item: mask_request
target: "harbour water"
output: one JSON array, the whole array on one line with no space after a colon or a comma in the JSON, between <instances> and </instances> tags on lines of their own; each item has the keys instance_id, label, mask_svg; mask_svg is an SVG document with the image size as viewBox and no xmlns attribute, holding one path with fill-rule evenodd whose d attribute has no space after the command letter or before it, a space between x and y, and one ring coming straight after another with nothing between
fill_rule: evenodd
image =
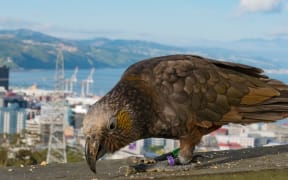
<instances>
[{"instance_id":1,"label":"harbour water","mask_svg":"<svg viewBox=\"0 0 288 180\"><path fill-rule=\"evenodd\" d=\"M10 71L9 84L12 89L14 87L29 88L31 85L36 84L38 88L43 89L49 90L53 90L54 88L55 74L55 70L22 70L20 71ZM124 68L120 68L114 69L110 68L104 69L96 69L93 78L94 82L91 88L92 92L97 95L103 95L109 91L119 80L122 74L125 70ZM91 69L79 69L77 76L77 81L74 86L78 96L81 92L81 84L82 80L86 80L88 77ZM65 79L70 79L75 70L73 70L65 70Z\"/></svg>"}]
</instances>

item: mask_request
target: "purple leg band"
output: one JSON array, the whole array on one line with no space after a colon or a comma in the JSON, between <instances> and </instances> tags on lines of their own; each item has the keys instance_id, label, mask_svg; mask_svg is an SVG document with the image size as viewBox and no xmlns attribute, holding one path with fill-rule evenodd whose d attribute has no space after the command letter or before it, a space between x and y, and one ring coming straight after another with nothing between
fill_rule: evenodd
<instances>
[{"instance_id":1,"label":"purple leg band","mask_svg":"<svg viewBox=\"0 0 288 180\"><path fill-rule=\"evenodd\" d=\"M175 165L175 161L173 157L171 156L167 156L168 163L170 166L174 166Z\"/></svg>"}]
</instances>

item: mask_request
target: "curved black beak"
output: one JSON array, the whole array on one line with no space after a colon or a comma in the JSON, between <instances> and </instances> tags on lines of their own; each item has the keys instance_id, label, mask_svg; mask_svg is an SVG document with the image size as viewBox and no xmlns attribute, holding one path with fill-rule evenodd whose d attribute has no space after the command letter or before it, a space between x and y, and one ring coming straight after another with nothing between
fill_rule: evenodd
<instances>
[{"instance_id":1,"label":"curved black beak","mask_svg":"<svg viewBox=\"0 0 288 180\"><path fill-rule=\"evenodd\" d=\"M88 164L91 170L95 173L96 173L96 164L97 160L99 160L102 156L106 154L106 151L102 147L99 142L98 140L92 139L89 135L86 139L85 148L85 157Z\"/></svg>"}]
</instances>

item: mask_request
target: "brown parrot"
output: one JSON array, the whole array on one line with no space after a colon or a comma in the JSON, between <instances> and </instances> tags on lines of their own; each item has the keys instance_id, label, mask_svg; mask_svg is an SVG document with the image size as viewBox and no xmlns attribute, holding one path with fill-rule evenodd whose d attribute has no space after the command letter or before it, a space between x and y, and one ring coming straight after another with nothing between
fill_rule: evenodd
<instances>
[{"instance_id":1,"label":"brown parrot","mask_svg":"<svg viewBox=\"0 0 288 180\"><path fill-rule=\"evenodd\" d=\"M84 133L86 137L86 144L85 151L86 159L92 171L96 172L96 161L107 153L112 153L134 141L146 138L167 138L180 140L180 149L178 157L181 164L188 164L193 157L194 147L200 142L201 137L229 123L235 123L246 124L258 122L271 122L288 117L288 86L278 80L274 80L264 75L261 69L237 63L219 61L192 55L170 55L141 61L130 66L124 73L115 87L91 107L84 119Z\"/></svg>"}]
</instances>

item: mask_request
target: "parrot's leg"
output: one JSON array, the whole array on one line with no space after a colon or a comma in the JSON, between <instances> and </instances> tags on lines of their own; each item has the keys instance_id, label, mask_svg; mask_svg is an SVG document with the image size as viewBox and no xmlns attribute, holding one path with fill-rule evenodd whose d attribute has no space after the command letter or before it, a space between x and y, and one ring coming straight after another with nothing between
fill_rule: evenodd
<instances>
[{"instance_id":1,"label":"parrot's leg","mask_svg":"<svg viewBox=\"0 0 288 180\"><path fill-rule=\"evenodd\" d=\"M201 140L203 135L208 134L213 131L221 127L220 125L214 125L210 127L196 127L192 129L191 133L184 136L180 137L180 150L178 155L179 163L183 165L195 162L199 163L199 159L203 159L205 157L198 156L200 155L193 156L193 154L195 147Z\"/></svg>"},{"instance_id":2,"label":"parrot's leg","mask_svg":"<svg viewBox=\"0 0 288 180\"><path fill-rule=\"evenodd\" d=\"M132 164L136 165L137 164L154 164L161 161L166 161L171 157L175 160L175 164L181 165L188 164L192 162L197 162L199 157L199 155L198 155L194 157L193 154L195 147L200 141L202 137L202 136L198 130L196 128L191 134L184 136L183 135L180 139L180 148L178 148L170 152L161 155L154 158L138 157L132 157L128 159L128 163L132 165Z\"/></svg>"},{"instance_id":3,"label":"parrot's leg","mask_svg":"<svg viewBox=\"0 0 288 180\"><path fill-rule=\"evenodd\" d=\"M192 132L194 133L188 134L190 135L182 136L180 139L180 150L178 155L179 163L183 165L186 164L188 164L194 161L193 153L196 145L201 141L202 136L199 132L199 131L196 130Z\"/></svg>"}]
</instances>

